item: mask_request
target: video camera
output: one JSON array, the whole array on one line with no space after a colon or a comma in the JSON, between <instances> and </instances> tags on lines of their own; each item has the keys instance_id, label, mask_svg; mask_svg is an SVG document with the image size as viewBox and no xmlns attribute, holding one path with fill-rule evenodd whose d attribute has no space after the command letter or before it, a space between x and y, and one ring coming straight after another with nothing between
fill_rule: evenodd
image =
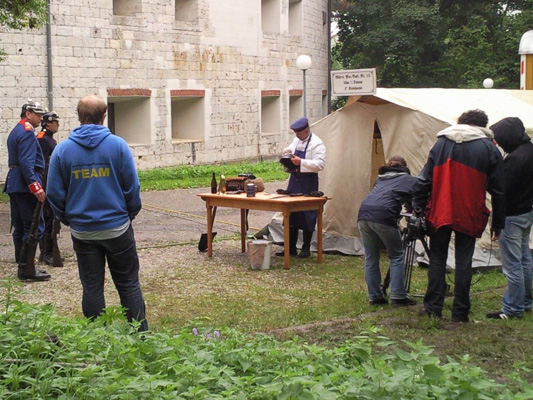
<instances>
[{"instance_id":1,"label":"video camera","mask_svg":"<svg viewBox=\"0 0 533 400\"><path fill-rule=\"evenodd\" d=\"M401 213L401 216L405 217L407 221L407 239L410 240L423 239L427 231L426 223L425 219L421 216L414 215L411 213Z\"/></svg>"}]
</instances>

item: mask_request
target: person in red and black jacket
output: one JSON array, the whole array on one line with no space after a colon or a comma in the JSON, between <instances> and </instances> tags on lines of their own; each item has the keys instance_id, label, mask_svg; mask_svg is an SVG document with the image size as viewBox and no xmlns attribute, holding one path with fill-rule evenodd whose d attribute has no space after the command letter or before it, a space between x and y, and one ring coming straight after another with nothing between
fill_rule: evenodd
<instances>
[{"instance_id":1,"label":"person in red and black jacket","mask_svg":"<svg viewBox=\"0 0 533 400\"><path fill-rule=\"evenodd\" d=\"M490 211L486 205L486 192L491 194L493 213L491 227L491 240L497 240L505 223L504 167L501 153L492 141L493 133L487 128L488 120L486 113L480 110L472 110L463 113L458 120L458 124L449 127L437 133L437 141L430 151L426 164L420 173L414 186L412 203L415 213L419 215L425 214L430 242L428 285L424 300L424 307L419 314L441 319L446 289L445 274L449 243L453 231L455 235L455 276L454 299L452 307L452 322L468 322L471 304L469 296L472 276L472 259L476 238L481 237L490 216Z\"/></svg>"}]
</instances>

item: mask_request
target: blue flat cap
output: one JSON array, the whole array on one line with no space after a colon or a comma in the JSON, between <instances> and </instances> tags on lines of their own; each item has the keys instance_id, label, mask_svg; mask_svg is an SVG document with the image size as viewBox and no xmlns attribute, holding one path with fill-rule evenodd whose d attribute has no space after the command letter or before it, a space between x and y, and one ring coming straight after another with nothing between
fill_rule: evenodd
<instances>
[{"instance_id":1,"label":"blue flat cap","mask_svg":"<svg viewBox=\"0 0 533 400\"><path fill-rule=\"evenodd\" d=\"M292 130L296 132L301 131L308 127L308 120L306 117L302 117L294 122L292 124L290 127Z\"/></svg>"}]
</instances>

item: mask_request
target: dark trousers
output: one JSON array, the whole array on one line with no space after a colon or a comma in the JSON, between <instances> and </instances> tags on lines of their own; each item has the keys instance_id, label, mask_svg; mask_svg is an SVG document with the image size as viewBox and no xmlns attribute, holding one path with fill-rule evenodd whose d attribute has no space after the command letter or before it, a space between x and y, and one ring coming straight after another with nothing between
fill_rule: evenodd
<instances>
[{"instance_id":1,"label":"dark trousers","mask_svg":"<svg viewBox=\"0 0 533 400\"><path fill-rule=\"evenodd\" d=\"M41 254L40 259L45 255L52 257L53 253L53 246L52 235L53 225L55 217L52 210L48 200L46 199L43 205L43 209L44 229L43 236L39 243L40 250Z\"/></svg>"},{"instance_id":2,"label":"dark trousers","mask_svg":"<svg viewBox=\"0 0 533 400\"><path fill-rule=\"evenodd\" d=\"M291 253L295 253L297 250L297 244L299 232L299 229L292 226L290 226L289 235L289 242L290 246L289 249ZM310 250L311 242L314 231L302 230L303 235L303 239L302 250Z\"/></svg>"},{"instance_id":3,"label":"dark trousers","mask_svg":"<svg viewBox=\"0 0 533 400\"><path fill-rule=\"evenodd\" d=\"M107 260L112 279L119 294L121 303L126 310L126 315L129 321L136 320L142 322L139 331L146 331L148 327L145 317L145 305L138 276L139 268L139 263L133 230L131 225L124 234L116 238L105 240L80 240L72 237L74 249L77 256L80 279L83 287L82 308L84 315L88 318L96 318L106 306L104 292L105 264Z\"/></svg>"},{"instance_id":4,"label":"dark trousers","mask_svg":"<svg viewBox=\"0 0 533 400\"><path fill-rule=\"evenodd\" d=\"M28 239L29 234L32 222L33 213L36 207L38 200L32 193L9 193L10 203L11 222L13 226L13 240L16 245L20 244L20 245ZM39 222L38 236L41 237L44 230L44 220L41 215Z\"/></svg>"},{"instance_id":5,"label":"dark trousers","mask_svg":"<svg viewBox=\"0 0 533 400\"><path fill-rule=\"evenodd\" d=\"M442 227L434 234L430 236L430 261L428 275L428 284L427 291L424 297L424 306L428 313L441 317L446 291L446 264L449 244L452 232L452 229L448 227ZM467 320L471 305L469 296L472 277L472 260L475 244L475 238L455 231L455 270L454 299L452 309L452 317L461 320Z\"/></svg>"}]
</instances>

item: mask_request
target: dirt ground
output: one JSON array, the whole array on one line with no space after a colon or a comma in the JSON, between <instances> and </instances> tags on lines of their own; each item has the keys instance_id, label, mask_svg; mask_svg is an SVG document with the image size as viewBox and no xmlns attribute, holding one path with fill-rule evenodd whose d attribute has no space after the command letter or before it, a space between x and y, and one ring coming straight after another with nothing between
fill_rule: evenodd
<instances>
[{"instance_id":1,"label":"dirt ground","mask_svg":"<svg viewBox=\"0 0 533 400\"><path fill-rule=\"evenodd\" d=\"M188 243L192 246L197 246L201 233L206 232L206 212L205 203L196 195L210 191L208 188L182 189L166 191L142 192L143 209L134 221L134 230L138 248L152 247L170 244L183 243ZM14 251L10 231L10 224L9 203L0 203L0 262L12 264L14 260ZM240 213L239 209L218 208L214 229L220 236L231 236L240 232ZM268 224L272 217L272 213L251 210L249 216L249 233L253 234ZM59 243L61 251L67 259L74 257L70 235L67 227L62 226ZM266 191L274 192L278 188L283 188L284 182L272 182L266 184Z\"/></svg>"},{"instance_id":2,"label":"dirt ground","mask_svg":"<svg viewBox=\"0 0 533 400\"><path fill-rule=\"evenodd\" d=\"M140 278L147 300L173 290L172 285L168 286L167 282L173 282L172 273L174 265L179 265L187 269L195 269L199 266L217 264L219 260L225 260L231 264L249 262L247 255L239 252L240 242L234 240L222 242L217 240L214 245L214 255L212 259L207 258L207 254L199 252L197 246L201 234L206 231L207 224L205 202L196 195L210 191L206 188L146 192L142 192L143 208L133 223L140 262ZM24 282L25 293L19 299L38 304L52 303L61 315L79 315L81 311L82 288L79 279L76 259L68 227L62 226L59 242L59 247L65 260L63 269L38 264L39 268L46 269L52 276L48 282ZM0 280L16 277L17 268L14 262L14 250L10 229L9 203L0 203ZM240 209L218 208L213 231L218 232L217 239L226 237L233 238L240 233ZM272 213L251 210L249 216L249 234L253 234L263 228L271 221ZM105 292L107 305L120 305L116 291L107 273ZM266 183L266 191L274 192L278 188L285 187L283 182ZM190 284L194 287L196 279L211 279L195 275ZM279 258L278 262L282 265L283 259Z\"/></svg>"}]
</instances>

